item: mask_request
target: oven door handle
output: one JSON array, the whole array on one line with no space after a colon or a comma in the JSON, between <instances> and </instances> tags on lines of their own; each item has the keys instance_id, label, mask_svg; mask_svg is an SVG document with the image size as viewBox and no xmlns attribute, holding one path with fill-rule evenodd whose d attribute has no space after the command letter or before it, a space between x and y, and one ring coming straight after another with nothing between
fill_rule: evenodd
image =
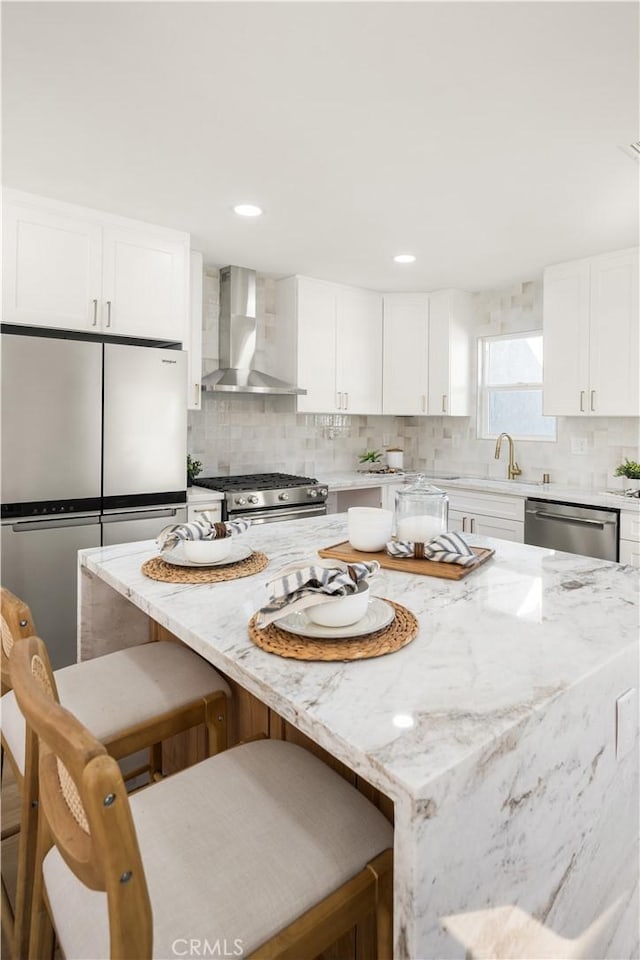
<instances>
[{"instance_id":1,"label":"oven door handle","mask_svg":"<svg viewBox=\"0 0 640 960\"><path fill-rule=\"evenodd\" d=\"M284 508L280 508L228 513L227 518L229 520L244 519L256 524L280 521L281 520L291 520L300 519L311 516L322 516L326 515L326 503L317 503L307 506Z\"/></svg>"}]
</instances>

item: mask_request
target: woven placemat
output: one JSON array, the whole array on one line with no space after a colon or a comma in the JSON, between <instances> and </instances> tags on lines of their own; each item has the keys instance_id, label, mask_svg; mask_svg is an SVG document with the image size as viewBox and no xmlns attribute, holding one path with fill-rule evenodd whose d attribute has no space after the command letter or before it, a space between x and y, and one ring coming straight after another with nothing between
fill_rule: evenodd
<instances>
[{"instance_id":1,"label":"woven placemat","mask_svg":"<svg viewBox=\"0 0 640 960\"><path fill-rule=\"evenodd\" d=\"M257 614L252 617L248 625L249 637L257 646L266 651L283 657L302 660L339 661L353 660L377 657L397 651L412 641L417 635L419 627L415 615L406 608L390 600L385 600L395 609L395 617L390 625L365 636L339 640L306 638L283 630L273 622L263 629L258 629L255 622Z\"/></svg>"},{"instance_id":2,"label":"woven placemat","mask_svg":"<svg viewBox=\"0 0 640 960\"><path fill-rule=\"evenodd\" d=\"M141 567L142 573L153 579L166 582L195 584L226 581L248 576L255 574L265 569L269 562L267 556L260 552L253 552L249 558L224 566L210 567L201 568L176 566L168 563L159 556L153 558L145 562Z\"/></svg>"}]
</instances>

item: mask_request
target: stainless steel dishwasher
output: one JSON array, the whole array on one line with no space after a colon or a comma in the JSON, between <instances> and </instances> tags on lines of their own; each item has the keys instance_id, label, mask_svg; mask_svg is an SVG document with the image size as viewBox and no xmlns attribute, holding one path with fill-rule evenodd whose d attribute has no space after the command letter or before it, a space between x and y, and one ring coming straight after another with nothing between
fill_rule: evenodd
<instances>
[{"instance_id":1,"label":"stainless steel dishwasher","mask_svg":"<svg viewBox=\"0 0 640 960\"><path fill-rule=\"evenodd\" d=\"M619 510L588 506L531 498L525 501L524 543L606 560L619 561Z\"/></svg>"}]
</instances>

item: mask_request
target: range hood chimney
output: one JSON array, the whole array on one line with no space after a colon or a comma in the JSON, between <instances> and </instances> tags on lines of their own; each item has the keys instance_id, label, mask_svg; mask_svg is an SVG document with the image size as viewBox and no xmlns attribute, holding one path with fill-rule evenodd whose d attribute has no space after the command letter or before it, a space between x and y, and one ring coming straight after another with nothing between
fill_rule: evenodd
<instances>
[{"instance_id":1,"label":"range hood chimney","mask_svg":"<svg viewBox=\"0 0 640 960\"><path fill-rule=\"evenodd\" d=\"M267 394L295 395L306 394L305 390L262 372L254 368L256 345L256 274L254 270L235 266L227 266L220 271L219 346L219 368L202 378L202 387L208 391Z\"/></svg>"}]
</instances>

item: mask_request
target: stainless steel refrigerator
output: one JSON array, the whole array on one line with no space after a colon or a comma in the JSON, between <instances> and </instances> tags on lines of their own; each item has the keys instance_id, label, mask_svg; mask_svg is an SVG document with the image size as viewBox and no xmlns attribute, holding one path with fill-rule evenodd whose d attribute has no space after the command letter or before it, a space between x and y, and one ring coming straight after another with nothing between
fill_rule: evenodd
<instances>
[{"instance_id":1,"label":"stainless steel refrigerator","mask_svg":"<svg viewBox=\"0 0 640 960\"><path fill-rule=\"evenodd\" d=\"M80 548L153 539L166 524L186 520L186 440L187 426L185 354L180 350L112 342L94 338L26 331L2 325L2 437L2 515L0 579L3 585L26 601L31 608L37 628L49 647L55 668L76 661L77 552Z\"/></svg>"}]
</instances>

